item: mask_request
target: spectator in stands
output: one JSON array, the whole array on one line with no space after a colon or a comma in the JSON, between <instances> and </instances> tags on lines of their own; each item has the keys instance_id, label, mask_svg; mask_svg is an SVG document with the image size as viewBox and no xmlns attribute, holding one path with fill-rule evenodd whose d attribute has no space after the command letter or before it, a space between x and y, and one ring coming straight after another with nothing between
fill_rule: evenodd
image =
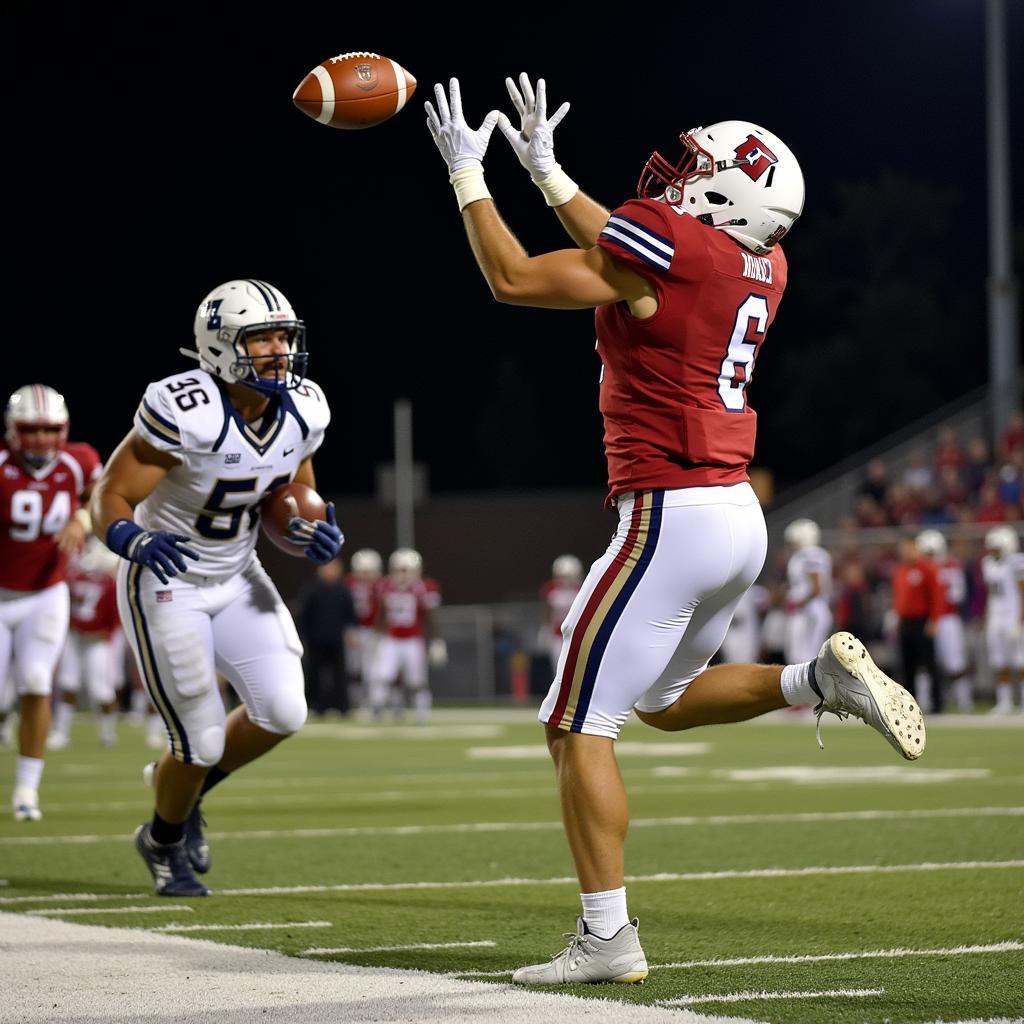
<instances>
[{"instance_id":1,"label":"spectator in stands","mask_svg":"<svg viewBox=\"0 0 1024 1024\"><path fill-rule=\"evenodd\" d=\"M1024 475L1024 448L1011 454L999 469L997 478L998 498L1009 507L1010 516L1015 518L1012 509L1020 505L1022 496L1022 475Z\"/></svg>"},{"instance_id":2,"label":"spectator in stands","mask_svg":"<svg viewBox=\"0 0 1024 1024\"><path fill-rule=\"evenodd\" d=\"M943 491L937 485L931 485L921 493L922 511L922 523L929 525L946 525L953 521L953 513L955 506L951 506L946 500Z\"/></svg>"},{"instance_id":3,"label":"spectator in stands","mask_svg":"<svg viewBox=\"0 0 1024 1024\"><path fill-rule=\"evenodd\" d=\"M962 478L960 471L952 466L945 466L940 470L939 479L939 487L942 500L951 516L955 515L957 510L968 506L971 496Z\"/></svg>"},{"instance_id":4,"label":"spectator in stands","mask_svg":"<svg viewBox=\"0 0 1024 1024\"><path fill-rule=\"evenodd\" d=\"M957 439L955 431L951 428L943 428L938 432L934 458L934 463L937 471L941 473L946 468L953 468L959 473L966 461L966 454Z\"/></svg>"},{"instance_id":5,"label":"spectator in stands","mask_svg":"<svg viewBox=\"0 0 1024 1024\"><path fill-rule=\"evenodd\" d=\"M1001 459L1008 460L1017 452L1024 451L1024 413L1018 411L1012 414L1006 427L999 439L998 451Z\"/></svg>"},{"instance_id":6,"label":"spectator in stands","mask_svg":"<svg viewBox=\"0 0 1024 1024\"><path fill-rule=\"evenodd\" d=\"M879 506L884 506L887 498L889 483L886 466L882 460L875 459L868 463L866 477L858 489L857 495L865 495L869 497Z\"/></svg>"},{"instance_id":7,"label":"spectator in stands","mask_svg":"<svg viewBox=\"0 0 1024 1024\"><path fill-rule=\"evenodd\" d=\"M922 503L919 495L903 482L893 484L890 488L886 508L889 524L899 526L913 526L921 523L922 513Z\"/></svg>"},{"instance_id":8,"label":"spectator in stands","mask_svg":"<svg viewBox=\"0 0 1024 1024\"><path fill-rule=\"evenodd\" d=\"M356 628L357 622L352 595L344 582L341 562L335 559L318 567L316 576L305 584L298 595L296 620L304 648L303 663L308 707L312 713L322 715L328 710L335 710L344 715L350 710L345 652L347 631Z\"/></svg>"},{"instance_id":9,"label":"spectator in stands","mask_svg":"<svg viewBox=\"0 0 1024 1024\"><path fill-rule=\"evenodd\" d=\"M924 451L918 450L911 454L908 465L902 475L902 482L912 491L921 492L927 489L934 481L934 472Z\"/></svg>"},{"instance_id":10,"label":"spectator in stands","mask_svg":"<svg viewBox=\"0 0 1024 1024\"><path fill-rule=\"evenodd\" d=\"M937 713L942 711L942 687L936 662L934 639L936 624L943 609L942 594L934 565L918 549L913 537L904 537L900 543L900 562L893 576L893 608L899 620L898 635L903 668L903 684L922 702L920 671L927 673L931 683L932 711Z\"/></svg>"},{"instance_id":11,"label":"spectator in stands","mask_svg":"<svg viewBox=\"0 0 1024 1024\"><path fill-rule=\"evenodd\" d=\"M884 509L870 494L862 493L855 500L855 521L858 526L864 528L882 527L888 525L888 518Z\"/></svg>"},{"instance_id":12,"label":"spectator in stands","mask_svg":"<svg viewBox=\"0 0 1024 1024\"><path fill-rule=\"evenodd\" d=\"M975 437L968 443L965 463L963 467L963 480L972 496L978 495L985 481L993 469L993 464L990 447L986 439L982 437Z\"/></svg>"},{"instance_id":13,"label":"spectator in stands","mask_svg":"<svg viewBox=\"0 0 1024 1024\"><path fill-rule=\"evenodd\" d=\"M996 479L989 479L983 485L978 498L978 506L975 512L974 519L976 523L998 523L1005 522L1007 518L1007 508L1000 499Z\"/></svg>"}]
</instances>

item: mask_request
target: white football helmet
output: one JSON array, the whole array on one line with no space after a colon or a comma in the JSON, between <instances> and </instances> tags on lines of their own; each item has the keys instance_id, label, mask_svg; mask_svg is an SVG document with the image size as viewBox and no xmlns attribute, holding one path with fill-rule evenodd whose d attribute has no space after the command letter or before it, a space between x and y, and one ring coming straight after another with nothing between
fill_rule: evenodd
<instances>
[{"instance_id":1,"label":"white football helmet","mask_svg":"<svg viewBox=\"0 0 1024 1024\"><path fill-rule=\"evenodd\" d=\"M11 395L5 408L5 439L8 446L18 457L35 470L42 470L56 460L68 437L69 415L64 397L51 387L40 384L24 385ZM50 433L48 437L27 436L27 431L49 428Z\"/></svg>"},{"instance_id":2,"label":"white football helmet","mask_svg":"<svg viewBox=\"0 0 1024 1024\"><path fill-rule=\"evenodd\" d=\"M928 529L921 532L916 538L915 543L918 550L923 554L932 558L943 558L947 552L947 545L944 535L936 529Z\"/></svg>"},{"instance_id":3,"label":"white football helmet","mask_svg":"<svg viewBox=\"0 0 1024 1024\"><path fill-rule=\"evenodd\" d=\"M217 287L206 296L198 307L194 323L196 350L180 349L182 353L198 360L204 370L230 383L242 383L268 394L297 388L305 377L308 357L305 347L305 325L296 315L289 302L279 290L262 281L249 279L230 281ZM247 334L284 327L288 334L288 352L286 365L277 367L274 381L257 375L245 342Z\"/></svg>"},{"instance_id":4,"label":"white football helmet","mask_svg":"<svg viewBox=\"0 0 1024 1024\"><path fill-rule=\"evenodd\" d=\"M660 199L703 222L725 232L754 253L765 254L787 233L803 210L805 192L803 174L793 153L774 133L747 121L723 121L707 127L699 127L679 135L685 150L680 160L674 164L657 151L649 158L637 186L638 197Z\"/></svg>"},{"instance_id":5,"label":"white football helmet","mask_svg":"<svg viewBox=\"0 0 1024 1024\"><path fill-rule=\"evenodd\" d=\"M807 547L818 546L820 539L820 530L818 526L813 520L806 518L799 518L788 524L784 532L784 539L786 543L799 550Z\"/></svg>"},{"instance_id":6,"label":"white football helmet","mask_svg":"<svg viewBox=\"0 0 1024 1024\"><path fill-rule=\"evenodd\" d=\"M569 554L564 554L554 560L552 568L552 573L555 578L564 578L578 580L582 577L582 564L576 556Z\"/></svg>"},{"instance_id":7,"label":"white football helmet","mask_svg":"<svg viewBox=\"0 0 1024 1024\"><path fill-rule=\"evenodd\" d=\"M372 549L360 549L351 556L350 563L351 569L354 573L378 576L382 573L382 560L380 554Z\"/></svg>"},{"instance_id":8,"label":"white football helmet","mask_svg":"<svg viewBox=\"0 0 1024 1024\"><path fill-rule=\"evenodd\" d=\"M389 556L389 572L404 572L417 576L422 572L422 556L412 548L401 548L396 550Z\"/></svg>"},{"instance_id":9,"label":"white football helmet","mask_svg":"<svg viewBox=\"0 0 1024 1024\"><path fill-rule=\"evenodd\" d=\"M1007 557L1019 551L1019 539L1015 530L1006 524L991 528L987 533L985 539L986 548L998 552L1001 557Z\"/></svg>"}]
</instances>

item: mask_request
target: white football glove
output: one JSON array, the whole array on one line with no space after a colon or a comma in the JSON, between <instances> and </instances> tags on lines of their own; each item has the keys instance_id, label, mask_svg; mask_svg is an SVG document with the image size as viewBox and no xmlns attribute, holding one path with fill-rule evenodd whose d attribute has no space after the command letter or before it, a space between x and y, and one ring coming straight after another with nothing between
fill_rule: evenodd
<instances>
[{"instance_id":1,"label":"white football glove","mask_svg":"<svg viewBox=\"0 0 1024 1024\"><path fill-rule=\"evenodd\" d=\"M536 183L550 176L557 166L553 148L553 132L570 108L570 104L565 101L551 117L547 117L545 78L537 79L536 94L527 75L524 71L519 77L519 89L510 76L504 80L514 107L520 118L520 128L514 127L506 115L499 113L498 126L514 150L520 162Z\"/></svg>"},{"instance_id":2,"label":"white football glove","mask_svg":"<svg viewBox=\"0 0 1024 1024\"><path fill-rule=\"evenodd\" d=\"M441 668L447 665L448 659L447 649L445 640L440 637L435 637L430 641L428 649L428 659L431 666L437 668Z\"/></svg>"},{"instance_id":3,"label":"white football glove","mask_svg":"<svg viewBox=\"0 0 1024 1024\"><path fill-rule=\"evenodd\" d=\"M482 168L482 163L490 138L499 116L499 111L492 111L486 116L479 129L474 130L469 127L464 118L459 83L455 77L449 83L450 101L439 83L434 86L436 109L428 100L424 105L427 116L427 126L451 174L464 169L473 167Z\"/></svg>"}]
</instances>

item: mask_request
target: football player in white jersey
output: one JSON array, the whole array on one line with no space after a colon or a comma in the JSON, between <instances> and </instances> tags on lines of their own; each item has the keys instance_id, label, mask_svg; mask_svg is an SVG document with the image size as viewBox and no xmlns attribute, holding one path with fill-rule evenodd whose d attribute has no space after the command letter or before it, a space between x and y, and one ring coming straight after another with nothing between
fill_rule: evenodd
<instances>
[{"instance_id":1,"label":"football player in white jersey","mask_svg":"<svg viewBox=\"0 0 1024 1024\"><path fill-rule=\"evenodd\" d=\"M829 602L832 589L832 560L830 554L820 546L820 529L813 520L802 518L793 521L785 528L784 539L794 550L787 564L788 589L786 598L787 624L785 655L787 663L796 663L812 659L828 636L832 625L832 615Z\"/></svg>"},{"instance_id":2,"label":"football player in white jersey","mask_svg":"<svg viewBox=\"0 0 1024 1024\"><path fill-rule=\"evenodd\" d=\"M1019 538L1012 526L1000 525L989 530L985 539L986 555L982 558L981 567L986 590L985 621L985 642L989 664L996 677L996 703L992 711L998 715L1012 712L1014 680L1019 680L1024 663L1024 639L1024 557L1019 552Z\"/></svg>"},{"instance_id":3,"label":"football player in white jersey","mask_svg":"<svg viewBox=\"0 0 1024 1024\"><path fill-rule=\"evenodd\" d=\"M300 643L292 619L254 551L260 520L259 503L272 488L292 480L316 487L311 458L321 444L330 414L320 387L305 378L305 326L275 287L253 279L229 281L213 290L199 306L194 323L196 350L181 349L201 366L148 385L130 431L115 452L95 490L92 505L96 531L123 560L118 573L118 608L145 684L166 725L170 748L156 768L154 817L135 831L135 846L149 868L160 896L202 896L210 893L194 874L209 869L209 851L202 834L199 801L210 788L299 729L306 717ZM336 558L343 539L329 504L326 522L291 521L290 537L319 565ZM217 685L217 672L227 677L243 703L227 716Z\"/></svg>"}]
</instances>

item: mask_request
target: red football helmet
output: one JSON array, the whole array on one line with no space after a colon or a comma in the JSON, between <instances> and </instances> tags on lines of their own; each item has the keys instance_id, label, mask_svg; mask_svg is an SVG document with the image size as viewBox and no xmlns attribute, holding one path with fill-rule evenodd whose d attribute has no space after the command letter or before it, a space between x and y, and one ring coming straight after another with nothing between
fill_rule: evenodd
<instances>
[{"instance_id":1,"label":"red football helmet","mask_svg":"<svg viewBox=\"0 0 1024 1024\"><path fill-rule=\"evenodd\" d=\"M41 470L53 462L66 443L68 436L69 415L64 397L52 388L41 384L22 386L11 395L5 410L5 439L9 448L22 461L35 470Z\"/></svg>"}]
</instances>

